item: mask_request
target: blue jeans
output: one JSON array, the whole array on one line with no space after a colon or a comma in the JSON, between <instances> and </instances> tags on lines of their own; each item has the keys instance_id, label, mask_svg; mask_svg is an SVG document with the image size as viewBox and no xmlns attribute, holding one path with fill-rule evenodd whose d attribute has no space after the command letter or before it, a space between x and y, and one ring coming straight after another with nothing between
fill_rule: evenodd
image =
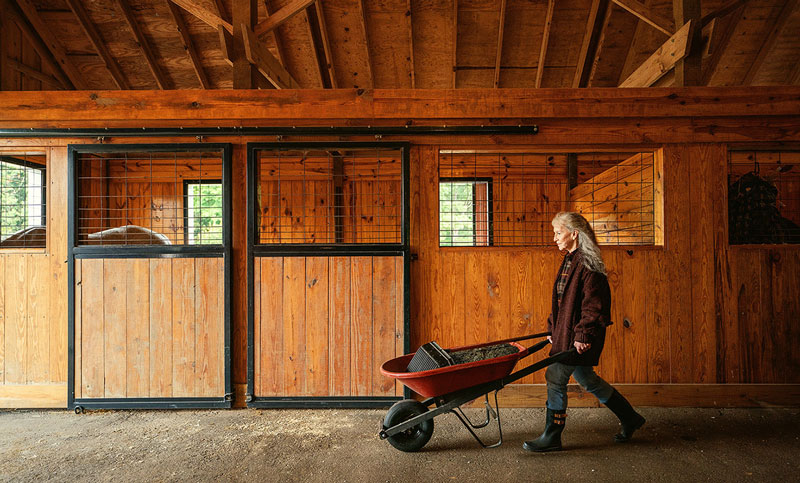
<instances>
[{"instance_id":1,"label":"blue jeans","mask_svg":"<svg viewBox=\"0 0 800 483\"><path fill-rule=\"evenodd\" d=\"M604 405L614 393L614 388L596 374L592 366L575 366L558 363L554 363L547 367L545 376L547 383L547 408L556 411L566 410L568 401L567 390L567 384L571 375L587 391L593 394Z\"/></svg>"}]
</instances>

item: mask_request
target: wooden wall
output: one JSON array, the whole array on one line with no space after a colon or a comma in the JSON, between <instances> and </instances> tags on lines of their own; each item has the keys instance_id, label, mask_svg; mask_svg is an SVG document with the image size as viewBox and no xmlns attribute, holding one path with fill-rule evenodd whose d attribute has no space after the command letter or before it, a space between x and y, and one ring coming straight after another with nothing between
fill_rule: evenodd
<instances>
[{"instance_id":1,"label":"wooden wall","mask_svg":"<svg viewBox=\"0 0 800 483\"><path fill-rule=\"evenodd\" d=\"M377 257L271 257L255 259L255 382L254 395L264 397L287 396L387 396L402 395L402 389L395 381L380 374L379 368L383 362L403 354L404 327L403 312L403 257Z\"/></svg>"},{"instance_id":2,"label":"wooden wall","mask_svg":"<svg viewBox=\"0 0 800 483\"><path fill-rule=\"evenodd\" d=\"M61 89L60 84L54 76L50 66L43 62L28 39L23 35L16 23L9 18L2 18L0 22L0 90L11 91L32 91Z\"/></svg>"},{"instance_id":3,"label":"wooden wall","mask_svg":"<svg viewBox=\"0 0 800 483\"><path fill-rule=\"evenodd\" d=\"M225 393L224 380L224 303L223 260L219 258L169 259L76 259L75 270L75 398L223 397Z\"/></svg>"}]
</instances>

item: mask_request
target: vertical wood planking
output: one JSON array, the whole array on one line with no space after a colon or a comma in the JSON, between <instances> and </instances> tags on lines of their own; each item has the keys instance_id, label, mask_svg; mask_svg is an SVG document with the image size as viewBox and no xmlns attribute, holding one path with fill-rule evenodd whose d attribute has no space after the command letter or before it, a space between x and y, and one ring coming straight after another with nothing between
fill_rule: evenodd
<instances>
[{"instance_id":1,"label":"vertical wood planking","mask_svg":"<svg viewBox=\"0 0 800 483\"><path fill-rule=\"evenodd\" d=\"M394 357L399 357L405 353L404 348L405 332L404 321L405 297L404 274L404 257L395 257L395 272L394 289L396 298L394 319L395 325L395 332ZM399 396L403 396L403 384L394 380L395 395Z\"/></svg>"},{"instance_id":2,"label":"vertical wood planking","mask_svg":"<svg viewBox=\"0 0 800 483\"><path fill-rule=\"evenodd\" d=\"M630 383L647 383L647 355L646 350L647 328L650 324L652 311L649 307L651 303L649 291L650 283L648 276L651 272L642 251L632 250L627 250L621 253L623 281L621 288L622 297L618 300L623 304L623 317L629 320L629 326L625 327L624 323L619 326L623 335L624 343L624 381Z\"/></svg>"},{"instance_id":3,"label":"vertical wood planking","mask_svg":"<svg viewBox=\"0 0 800 483\"><path fill-rule=\"evenodd\" d=\"M476 344L488 340L488 326L486 322L489 310L490 290L487 277L487 261L484 253L470 252L465 255L465 282L464 313L465 341L466 345Z\"/></svg>"},{"instance_id":4,"label":"vertical wood planking","mask_svg":"<svg viewBox=\"0 0 800 483\"><path fill-rule=\"evenodd\" d=\"M649 274L651 278L648 288L649 305L645 308L650 314L650 320L647 329L647 350L646 354L647 378L648 383L668 383L670 375L670 346L668 298L668 287L670 282L665 276L666 270L663 252L648 251L643 253L644 257L648 260Z\"/></svg>"},{"instance_id":5,"label":"vertical wood planking","mask_svg":"<svg viewBox=\"0 0 800 483\"><path fill-rule=\"evenodd\" d=\"M800 301L797 295L797 291L800 286L800 253L787 253L787 258L791 259L791 263L787 268L785 273L787 277L786 285L795 296L787 295L788 305L787 309L788 311L787 318L790 322L789 337L786 342L789 348L789 362L788 367L792 367L795 369L787 372L787 383L800 383L800 322Z\"/></svg>"},{"instance_id":6,"label":"vertical wood planking","mask_svg":"<svg viewBox=\"0 0 800 483\"><path fill-rule=\"evenodd\" d=\"M262 309L261 311L262 304L261 265L262 258L254 258L253 263L253 338L254 342L253 347L253 375L254 381L253 394L257 396L261 395L265 395L262 389L262 376L263 372L261 359L265 352L264 342L262 338Z\"/></svg>"},{"instance_id":7,"label":"vertical wood planking","mask_svg":"<svg viewBox=\"0 0 800 483\"><path fill-rule=\"evenodd\" d=\"M50 381L50 373L49 347L50 337L47 316L50 287L47 275L49 265L47 257L42 255L27 255L25 259L27 272L25 289L27 293L27 309L26 346L25 350L26 382L31 383L41 383Z\"/></svg>"},{"instance_id":8,"label":"vertical wood planking","mask_svg":"<svg viewBox=\"0 0 800 483\"><path fill-rule=\"evenodd\" d=\"M669 145L664 148L664 179L668 188L665 192L665 237L666 249L665 253L666 275L668 280L683 282L669 284L669 317L670 339L671 383L686 383L693 382L692 356L693 338L692 315L692 305L694 298L692 290L693 267L690 262L692 221L690 209L690 183L695 178L690 176L690 152L685 146Z\"/></svg>"},{"instance_id":9,"label":"vertical wood planking","mask_svg":"<svg viewBox=\"0 0 800 483\"><path fill-rule=\"evenodd\" d=\"M173 291L172 268L173 259L150 259L150 306L150 397L173 397Z\"/></svg>"},{"instance_id":10,"label":"vertical wood planking","mask_svg":"<svg viewBox=\"0 0 800 483\"><path fill-rule=\"evenodd\" d=\"M224 394L224 370L223 351L224 341L223 337L224 319L222 294L224 288L222 268L224 259L218 258L196 258L195 263L195 349L195 397L219 397Z\"/></svg>"},{"instance_id":11,"label":"vertical wood planking","mask_svg":"<svg viewBox=\"0 0 800 483\"><path fill-rule=\"evenodd\" d=\"M617 250L606 250L603 254L604 262L606 266L609 285L610 285L612 302L611 309L611 317L613 324L607 328L605 344L598 371L607 380L615 382L621 382L625 380L625 365L629 359L628 354L625 349L625 329L623 323L626 306L626 302L623 297L624 275L624 268L621 251Z\"/></svg>"},{"instance_id":12,"label":"vertical wood planking","mask_svg":"<svg viewBox=\"0 0 800 483\"><path fill-rule=\"evenodd\" d=\"M285 257L284 262L283 285L283 326L284 348L284 390L289 394L301 396L306 395L305 360L305 324L306 320L305 307L305 268L306 260L302 257Z\"/></svg>"},{"instance_id":13,"label":"vertical wood planking","mask_svg":"<svg viewBox=\"0 0 800 483\"><path fill-rule=\"evenodd\" d=\"M305 295L306 328L305 353L306 372L304 377L307 381L307 393L312 396L323 396L328 394L329 382L329 340L328 327L329 313L328 309L329 293L328 262L327 257L306 257Z\"/></svg>"},{"instance_id":14,"label":"vertical wood planking","mask_svg":"<svg viewBox=\"0 0 800 483\"><path fill-rule=\"evenodd\" d=\"M81 299L82 303L81 316L81 342L82 397L91 398L104 397L104 337L103 302L104 298L103 279L103 259L84 259L81 264Z\"/></svg>"},{"instance_id":15,"label":"vertical wood planking","mask_svg":"<svg viewBox=\"0 0 800 483\"><path fill-rule=\"evenodd\" d=\"M5 334L5 325L6 321L5 312L6 308L5 297L6 286L5 281L5 261L7 257L0 256L0 278L3 282L0 286L0 384L5 384L5 345L6 341ZM4 34L0 31L0 40Z\"/></svg>"},{"instance_id":16,"label":"vertical wood planking","mask_svg":"<svg viewBox=\"0 0 800 483\"><path fill-rule=\"evenodd\" d=\"M526 251L516 251L510 253L509 260L510 283L511 325L509 337L526 335L531 333L533 314L533 287L532 283L533 273L533 257L531 253ZM526 367L533 363L533 358L521 360L518 368ZM533 374L520 380L519 383L526 384L533 383Z\"/></svg>"},{"instance_id":17,"label":"vertical wood planking","mask_svg":"<svg viewBox=\"0 0 800 483\"><path fill-rule=\"evenodd\" d=\"M150 300L150 263L148 259L129 259L120 261L126 266L121 271L126 277L125 281L126 345L126 395L130 398L143 398L149 396L150 370L150 332L149 328L150 316L149 312Z\"/></svg>"},{"instance_id":18,"label":"vertical wood planking","mask_svg":"<svg viewBox=\"0 0 800 483\"><path fill-rule=\"evenodd\" d=\"M377 256L373 258L372 278L373 282L372 296L373 314L373 347L371 364L372 374L372 395L391 396L395 393L394 380L383 376L380 372L380 366L387 360L394 358L395 352L395 328L396 308L398 294L395 290L396 273L395 268L395 257Z\"/></svg>"},{"instance_id":19,"label":"vertical wood planking","mask_svg":"<svg viewBox=\"0 0 800 483\"><path fill-rule=\"evenodd\" d=\"M5 315L5 354L6 362L5 367L6 383L26 384L26 331L27 326L26 319L27 296L26 289L26 264L25 255L10 255L5 258L5 277L4 282L6 293L6 301L15 301L15 303L7 303Z\"/></svg>"},{"instance_id":20,"label":"vertical wood planking","mask_svg":"<svg viewBox=\"0 0 800 483\"><path fill-rule=\"evenodd\" d=\"M330 369L329 386L330 395L342 396L351 394L351 311L351 257L329 257L330 274L329 305L330 309L328 322L329 330L329 365Z\"/></svg>"},{"instance_id":21,"label":"vertical wood planking","mask_svg":"<svg viewBox=\"0 0 800 483\"><path fill-rule=\"evenodd\" d=\"M465 310L464 274L465 266L465 256L460 252L439 252L437 267L437 272L434 279L434 285L439 288L435 290L437 297L433 304L436 308L434 316L440 326L441 334L439 341L445 347L456 347L465 345L465 326L464 322Z\"/></svg>"},{"instance_id":22,"label":"vertical wood planking","mask_svg":"<svg viewBox=\"0 0 800 483\"><path fill-rule=\"evenodd\" d=\"M284 332L284 258L278 257L264 257L256 260L256 268L260 273L260 309L258 316L260 332L258 355L260 368L258 380L257 395L268 396L275 396L287 394L285 390L284 369L286 364L288 349L284 342L285 337Z\"/></svg>"},{"instance_id":23,"label":"vertical wood planking","mask_svg":"<svg viewBox=\"0 0 800 483\"><path fill-rule=\"evenodd\" d=\"M372 391L372 367L363 361L372 361L373 348L372 343L373 332L372 281L373 261L372 257L351 257L351 337L350 352L351 366L350 370L351 378L351 394L358 396L369 395Z\"/></svg>"},{"instance_id":24,"label":"vertical wood planking","mask_svg":"<svg viewBox=\"0 0 800 483\"><path fill-rule=\"evenodd\" d=\"M781 321L776 319L776 308L774 304L773 294L776 283L776 265L778 261L773 250L759 250L760 277L761 281L759 298L761 303L755 325L758 331L752 338L750 342L759 348L758 358L760 371L758 373L756 381L772 383L780 379L778 371L774 363L775 345L775 334L780 332L782 337L786 337L781 330Z\"/></svg>"},{"instance_id":25,"label":"vertical wood planking","mask_svg":"<svg viewBox=\"0 0 800 483\"><path fill-rule=\"evenodd\" d=\"M103 309L104 363L105 386L104 397L115 398L124 398L126 394L126 277L126 261L122 259L104 259L103 264Z\"/></svg>"},{"instance_id":26,"label":"vertical wood planking","mask_svg":"<svg viewBox=\"0 0 800 483\"><path fill-rule=\"evenodd\" d=\"M172 259L172 371L173 397L192 397L195 392L195 364L196 358L195 335L196 331L195 322L195 259Z\"/></svg>"},{"instance_id":27,"label":"vertical wood planking","mask_svg":"<svg viewBox=\"0 0 800 483\"><path fill-rule=\"evenodd\" d=\"M761 304L760 293L761 278L760 251L736 248L735 252L735 259L733 285L734 300L737 308L737 319L738 337L741 350L740 357L741 373L740 377L742 383L752 383L760 380L758 376L761 368L761 337L759 323Z\"/></svg>"}]
</instances>

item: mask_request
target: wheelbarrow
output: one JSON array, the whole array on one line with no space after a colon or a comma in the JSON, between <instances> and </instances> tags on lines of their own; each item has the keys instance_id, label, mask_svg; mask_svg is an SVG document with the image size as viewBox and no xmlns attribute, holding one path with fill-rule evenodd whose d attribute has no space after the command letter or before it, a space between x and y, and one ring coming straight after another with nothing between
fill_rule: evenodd
<instances>
[{"instance_id":1,"label":"wheelbarrow","mask_svg":"<svg viewBox=\"0 0 800 483\"><path fill-rule=\"evenodd\" d=\"M497 394L503 387L564 358L576 352L574 348L548 357L514 373L512 371L518 361L540 350L550 344L547 339L526 348L518 342L549 336L548 332L451 349L452 352L507 343L518 349L515 353L499 357L418 372L407 372L407 367L415 353L405 355L385 362L380 369L383 375L396 379L425 399L421 401L410 399L401 400L391 406L383 420L379 438L386 439L395 448L405 452L415 452L424 447L433 435L435 417L445 413L453 413L484 449L502 445L502 429ZM474 400L484 395L485 419L476 423L471 421L462 410L461 406ZM474 431L488 426L492 421L496 421L499 438L495 443L487 444ZM494 391L494 407L489 403L489 395Z\"/></svg>"}]
</instances>

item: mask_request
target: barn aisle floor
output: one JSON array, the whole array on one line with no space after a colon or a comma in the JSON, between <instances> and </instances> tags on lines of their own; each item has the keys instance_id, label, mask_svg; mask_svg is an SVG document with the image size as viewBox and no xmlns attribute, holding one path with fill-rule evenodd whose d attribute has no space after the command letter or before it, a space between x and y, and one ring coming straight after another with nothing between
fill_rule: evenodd
<instances>
[{"instance_id":1,"label":"barn aisle floor","mask_svg":"<svg viewBox=\"0 0 800 483\"><path fill-rule=\"evenodd\" d=\"M521 443L542 428L542 409L502 409L505 443L499 448L481 450L451 414L437 418L433 437L421 453L401 453L376 437L384 410L231 410L209 411L94 411L79 416L67 411L0 411L0 481L323 481L327 482L480 481L797 481L800 468L800 408L734 409L642 408L648 422L630 444L615 444L610 441L618 426L610 412L602 408L570 409L564 439L566 452L530 455L521 449Z\"/></svg>"}]
</instances>

